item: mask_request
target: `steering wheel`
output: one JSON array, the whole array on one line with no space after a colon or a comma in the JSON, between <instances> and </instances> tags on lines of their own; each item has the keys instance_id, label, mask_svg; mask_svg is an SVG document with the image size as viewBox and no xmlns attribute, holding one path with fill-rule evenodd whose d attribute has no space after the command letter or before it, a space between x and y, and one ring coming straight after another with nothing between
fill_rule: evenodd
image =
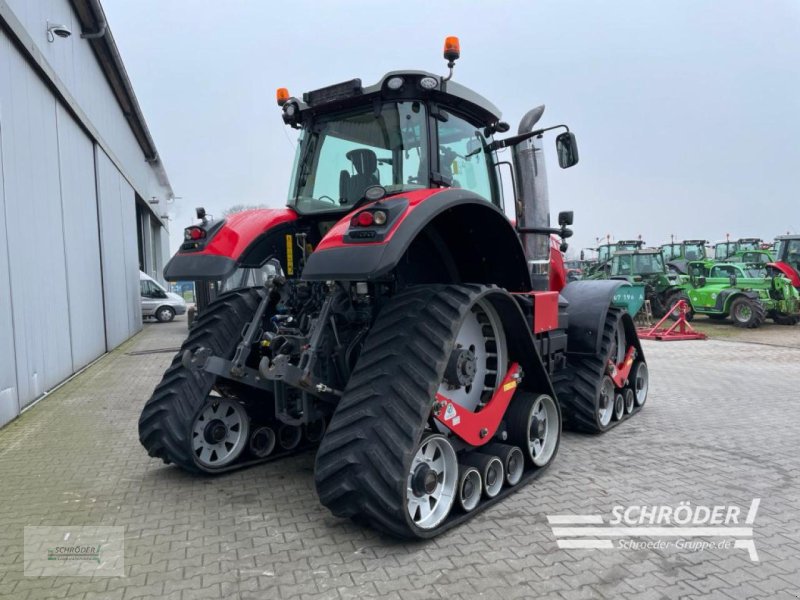
<instances>
[{"instance_id":1,"label":"steering wheel","mask_svg":"<svg viewBox=\"0 0 800 600\"><path fill-rule=\"evenodd\" d=\"M318 200L326 200L330 202L332 204L337 204L337 201L336 201L332 198L331 197L326 195L323 195L319 197Z\"/></svg>"}]
</instances>

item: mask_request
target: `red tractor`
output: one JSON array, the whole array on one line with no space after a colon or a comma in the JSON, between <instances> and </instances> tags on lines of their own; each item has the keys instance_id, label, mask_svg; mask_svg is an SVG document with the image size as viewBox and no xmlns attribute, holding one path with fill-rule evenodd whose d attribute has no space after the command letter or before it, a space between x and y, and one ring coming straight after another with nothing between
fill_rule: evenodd
<instances>
[{"instance_id":1,"label":"red tractor","mask_svg":"<svg viewBox=\"0 0 800 600\"><path fill-rule=\"evenodd\" d=\"M238 270L269 269L268 284L223 292L198 315L182 348L141 412L139 437L149 454L192 472L220 473L318 446L314 477L320 501L332 511L400 537L429 538L467 519L540 475L554 461L564 419L575 429L600 433L637 411L647 399L648 371L632 318L611 302L620 281L566 281L559 248L570 234L571 213L559 214L559 228L551 228L541 140L545 132L566 126L536 128L543 106L524 115L517 135L499 139L509 128L493 104L450 78L459 47L449 38L444 49L451 73L445 77L419 71L395 71L367 88L357 79L292 97L282 89L277 96L285 123L301 132L286 209L249 211L186 228L184 244L165 268L166 279L226 281ZM574 135L567 130L555 139L560 167L571 167L579 161ZM512 168L516 224L504 215L500 166ZM510 147L513 165L498 156ZM561 239L550 252L553 233Z\"/></svg>"},{"instance_id":2,"label":"red tractor","mask_svg":"<svg viewBox=\"0 0 800 600\"><path fill-rule=\"evenodd\" d=\"M788 234L776 237L772 253L774 257L774 262L769 265L774 268L790 280L793 286L800 289L800 235L794 235Z\"/></svg>"}]
</instances>

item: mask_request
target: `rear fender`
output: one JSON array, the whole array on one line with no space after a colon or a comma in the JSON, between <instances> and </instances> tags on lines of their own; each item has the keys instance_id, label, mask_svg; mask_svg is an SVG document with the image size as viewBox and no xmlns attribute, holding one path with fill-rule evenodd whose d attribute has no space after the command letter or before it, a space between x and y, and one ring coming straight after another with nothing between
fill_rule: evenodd
<instances>
[{"instance_id":1,"label":"rear fender","mask_svg":"<svg viewBox=\"0 0 800 600\"><path fill-rule=\"evenodd\" d=\"M781 272L783 276L790 280L792 284L795 288L800 288L800 275L792 266L784 262L778 261L776 262L768 263L767 266L775 269Z\"/></svg>"},{"instance_id":2,"label":"rear fender","mask_svg":"<svg viewBox=\"0 0 800 600\"><path fill-rule=\"evenodd\" d=\"M568 353L598 355L602 341L602 331L608 311L611 306L613 298L618 288L626 284L624 280L589 280L571 282L565 286L561 293L569 303ZM635 346L639 358L644 359L644 353L631 316L626 311L622 317L622 322L629 344Z\"/></svg>"},{"instance_id":3,"label":"rear fender","mask_svg":"<svg viewBox=\"0 0 800 600\"><path fill-rule=\"evenodd\" d=\"M207 280L214 281L226 279L240 264L258 267L273 254L279 258L285 270L294 270L288 267L285 235L295 232L298 216L292 209L255 209L229 215L221 225L215 223L208 229L207 238L197 243L184 243L164 268L164 278L170 281L183 280Z\"/></svg>"},{"instance_id":4,"label":"rear fender","mask_svg":"<svg viewBox=\"0 0 800 600\"><path fill-rule=\"evenodd\" d=\"M513 227L503 212L480 196L462 189L439 190L420 190L366 205L359 210L394 206L403 203L398 215L391 220L384 229L356 228L351 226L352 214L339 221L326 235L308 259L302 277L307 280L373 281L394 273L401 284L460 283L494 284L512 291L529 291L530 277L521 243ZM356 238L353 234L369 232L372 238Z\"/></svg>"},{"instance_id":5,"label":"rear fender","mask_svg":"<svg viewBox=\"0 0 800 600\"><path fill-rule=\"evenodd\" d=\"M729 313L733 301L740 297L746 297L756 301L760 300L759 294L757 292L749 291L743 291L736 289L728 289L720 292L717 297L714 311Z\"/></svg>"}]
</instances>

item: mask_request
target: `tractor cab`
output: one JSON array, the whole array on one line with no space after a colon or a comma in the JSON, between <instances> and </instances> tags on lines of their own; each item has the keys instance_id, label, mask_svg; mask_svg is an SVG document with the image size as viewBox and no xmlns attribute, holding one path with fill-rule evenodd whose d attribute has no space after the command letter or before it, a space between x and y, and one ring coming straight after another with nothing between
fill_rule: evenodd
<instances>
[{"instance_id":1,"label":"tractor cab","mask_svg":"<svg viewBox=\"0 0 800 600\"><path fill-rule=\"evenodd\" d=\"M618 252L623 251L632 251L643 247L645 243L641 240L622 240L617 242L604 244L601 245L596 249L597 253L597 262L600 264L607 262Z\"/></svg>"},{"instance_id":2,"label":"tractor cab","mask_svg":"<svg viewBox=\"0 0 800 600\"><path fill-rule=\"evenodd\" d=\"M295 162L289 188L288 206L310 230L302 248L313 250L329 248L322 241L333 228L345 228L343 244L383 242L391 233L393 227L413 209L425 203L431 212L444 203L443 189L458 190L458 195L481 199L504 215L504 198L500 173L501 166L511 166L516 214L515 228L521 240L534 290L553 289L550 273L560 274L555 280L564 280L558 243L553 253L549 236L560 235L562 253L567 247L563 239L571 235L572 213L559 213L558 228L550 228L541 138L544 132L556 129L566 130L555 137L559 166L569 168L579 161L575 137L565 125L535 129L545 107L532 108L521 120L517 135L495 139L511 127L501 119L500 110L484 97L451 79L453 66L459 55L458 40L447 38L444 55L451 72L446 76L411 70L389 72L374 85L364 86L358 78L305 93L300 97L293 97L282 87L277 96L284 122L299 131ZM498 150L510 147L512 161L498 159ZM499 230L486 230L483 235L501 237ZM440 241L455 246L446 231ZM315 269L303 270L305 276L314 277ZM526 287L524 281L511 287ZM436 252L432 246L426 253Z\"/></svg>"},{"instance_id":3,"label":"tractor cab","mask_svg":"<svg viewBox=\"0 0 800 600\"><path fill-rule=\"evenodd\" d=\"M497 131L507 131L508 126L500 121L500 111L486 99L453 81L423 71L396 71L387 74L375 85L365 86L357 79L305 93L301 99L289 97L281 101L284 122L300 131L293 174L290 184L288 205L301 215L347 213L366 201L417 190L444 187L456 187L472 191L502 209L503 201L493 136Z\"/></svg>"},{"instance_id":4,"label":"tractor cab","mask_svg":"<svg viewBox=\"0 0 800 600\"><path fill-rule=\"evenodd\" d=\"M661 251L660 249L652 248L629 250L618 251L612 258L610 272L612 277L629 277L634 281L638 281L655 276L666 276L667 272Z\"/></svg>"},{"instance_id":5,"label":"tractor cab","mask_svg":"<svg viewBox=\"0 0 800 600\"><path fill-rule=\"evenodd\" d=\"M761 250L763 242L760 238L740 238L737 242L737 251L739 252L754 251Z\"/></svg>"},{"instance_id":6,"label":"tractor cab","mask_svg":"<svg viewBox=\"0 0 800 600\"><path fill-rule=\"evenodd\" d=\"M706 246L706 240L686 240L679 242L673 242L660 246L668 270L676 274L684 275L687 273L688 263L692 261L707 259Z\"/></svg>"},{"instance_id":7,"label":"tractor cab","mask_svg":"<svg viewBox=\"0 0 800 600\"><path fill-rule=\"evenodd\" d=\"M714 250L714 260L724 260L735 253L738 248L738 244L734 241L727 240L723 241L717 242L713 245Z\"/></svg>"}]
</instances>

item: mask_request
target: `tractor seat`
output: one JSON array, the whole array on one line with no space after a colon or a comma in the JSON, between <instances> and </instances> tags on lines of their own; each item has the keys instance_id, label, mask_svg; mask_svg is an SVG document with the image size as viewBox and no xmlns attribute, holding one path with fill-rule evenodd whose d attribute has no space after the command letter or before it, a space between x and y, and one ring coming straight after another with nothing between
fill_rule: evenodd
<instances>
[{"instance_id":1,"label":"tractor seat","mask_svg":"<svg viewBox=\"0 0 800 600\"><path fill-rule=\"evenodd\" d=\"M380 184L377 166L377 157L374 151L366 149L357 149L347 152L345 156L352 162L355 172L353 176L345 170L340 171L339 190L342 204L354 204L363 198L365 190L371 186Z\"/></svg>"}]
</instances>

